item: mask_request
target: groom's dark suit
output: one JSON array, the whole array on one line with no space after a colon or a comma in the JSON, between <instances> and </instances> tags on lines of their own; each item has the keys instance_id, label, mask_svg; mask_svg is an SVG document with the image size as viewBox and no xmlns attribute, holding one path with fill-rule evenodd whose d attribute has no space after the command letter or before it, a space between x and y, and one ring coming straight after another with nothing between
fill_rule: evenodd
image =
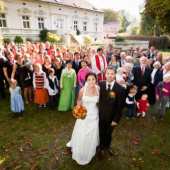
<instances>
[{"instance_id":1,"label":"groom's dark suit","mask_svg":"<svg viewBox=\"0 0 170 170\"><path fill-rule=\"evenodd\" d=\"M124 87L123 87L115 81L113 86L110 91L115 93L115 99L114 99L109 96L109 92L106 88L106 81L101 81L99 82L100 90L99 111L99 123L100 141L100 148L101 150L108 149L110 146L111 141L111 137L113 130L114 126L111 126L112 121L116 122L117 123L119 122L122 112L125 100L125 91Z\"/></svg>"}]
</instances>

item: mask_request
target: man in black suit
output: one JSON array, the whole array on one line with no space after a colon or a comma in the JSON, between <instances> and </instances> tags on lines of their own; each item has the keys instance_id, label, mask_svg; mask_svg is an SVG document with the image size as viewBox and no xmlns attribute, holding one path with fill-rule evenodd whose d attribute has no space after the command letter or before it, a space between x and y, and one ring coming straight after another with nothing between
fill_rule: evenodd
<instances>
[{"instance_id":1,"label":"man in black suit","mask_svg":"<svg viewBox=\"0 0 170 170\"><path fill-rule=\"evenodd\" d=\"M72 66L72 67L75 71L77 75L79 71L82 67L81 68L80 54L79 52L75 52L74 55L74 60ZM79 93L78 86L79 88L78 83L78 78L77 81L75 95L75 99L74 103L75 107L77 105L78 93Z\"/></svg>"},{"instance_id":2,"label":"man in black suit","mask_svg":"<svg viewBox=\"0 0 170 170\"><path fill-rule=\"evenodd\" d=\"M137 101L140 97L141 99L142 94L148 94L148 90L147 90L150 85L151 81L151 72L150 68L146 67L147 58L143 56L143 57L140 58L140 66L137 66L133 67L132 74L133 72L134 78L134 86L137 90L136 99Z\"/></svg>"},{"instance_id":3,"label":"man in black suit","mask_svg":"<svg viewBox=\"0 0 170 170\"><path fill-rule=\"evenodd\" d=\"M75 52L74 55L74 59L72 67L76 72L77 75L78 71L83 67L81 67L80 54L79 52Z\"/></svg>"},{"instance_id":4,"label":"man in black suit","mask_svg":"<svg viewBox=\"0 0 170 170\"><path fill-rule=\"evenodd\" d=\"M105 81L101 81L99 82L100 90L99 109L99 124L100 144L100 148L99 157L101 160L104 156L104 151L105 149L109 150L110 155L112 155L113 157L114 153L113 151L110 147L111 141L111 136L114 128L118 123L121 117L122 112L125 100L125 91L124 87L123 87L115 81L116 73L115 69L112 67L107 67L106 70L106 74L105 72L106 79ZM109 95L111 95L111 91L115 96L113 98Z\"/></svg>"}]
</instances>

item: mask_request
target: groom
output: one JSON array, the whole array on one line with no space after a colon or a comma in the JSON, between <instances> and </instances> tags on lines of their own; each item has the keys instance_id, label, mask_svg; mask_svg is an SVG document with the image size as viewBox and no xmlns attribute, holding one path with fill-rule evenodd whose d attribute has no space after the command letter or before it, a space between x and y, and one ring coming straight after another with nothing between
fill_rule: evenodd
<instances>
[{"instance_id":1,"label":"groom","mask_svg":"<svg viewBox=\"0 0 170 170\"><path fill-rule=\"evenodd\" d=\"M115 81L116 73L115 69L112 67L107 67L105 73L106 81L101 81L99 82L100 90L99 110L99 123L100 143L100 148L99 157L101 160L104 156L104 151L106 148L113 157L114 153L110 146L111 142L111 136L114 128L118 123L120 119L122 112L125 100L125 91L124 87L123 87ZM113 96L112 98L111 96L111 92Z\"/></svg>"}]
</instances>

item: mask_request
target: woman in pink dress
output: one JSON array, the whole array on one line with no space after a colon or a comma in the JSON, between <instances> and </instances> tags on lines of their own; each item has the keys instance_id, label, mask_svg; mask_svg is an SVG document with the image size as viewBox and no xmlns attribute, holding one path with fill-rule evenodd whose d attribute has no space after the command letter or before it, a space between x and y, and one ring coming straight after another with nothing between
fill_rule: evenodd
<instances>
[{"instance_id":1,"label":"woman in pink dress","mask_svg":"<svg viewBox=\"0 0 170 170\"><path fill-rule=\"evenodd\" d=\"M85 77L87 73L92 72L92 70L91 69L87 67L87 61L83 60L82 59L81 64L82 68L80 69L77 75L78 79L78 84L77 93L78 95L80 90L85 84ZM79 96L75 97L75 105L77 105L77 97Z\"/></svg>"}]
</instances>

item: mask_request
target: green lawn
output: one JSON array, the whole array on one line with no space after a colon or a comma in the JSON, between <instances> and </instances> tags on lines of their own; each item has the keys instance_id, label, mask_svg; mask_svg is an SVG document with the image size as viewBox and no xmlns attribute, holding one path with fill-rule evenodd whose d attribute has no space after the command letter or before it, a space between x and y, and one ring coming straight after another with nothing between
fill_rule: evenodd
<instances>
[{"instance_id":1,"label":"green lawn","mask_svg":"<svg viewBox=\"0 0 170 170\"><path fill-rule=\"evenodd\" d=\"M126 121L123 116L119 124L115 129L112 136L112 146L115 152L115 156L111 157L107 152L105 158L100 162L98 158L98 148L97 150L97 154L89 164L85 166L79 166L76 162L71 159L71 153L70 148L66 148L66 144L69 140L74 126L75 120L71 112L59 112L55 110L51 112L48 108L38 108L38 106L32 103L30 106L26 106L23 117L17 119L13 119L9 104L10 100L9 97L5 100L0 99L0 109L1 107L0 116L0 169L44 169L42 170L51 169L119 169L117 170L125 169L170 169L169 159L170 161L170 109L166 110L165 121L161 122L159 119L153 120L151 119L152 107L149 108L147 115L146 120L140 118L135 120Z\"/></svg>"}]
</instances>

